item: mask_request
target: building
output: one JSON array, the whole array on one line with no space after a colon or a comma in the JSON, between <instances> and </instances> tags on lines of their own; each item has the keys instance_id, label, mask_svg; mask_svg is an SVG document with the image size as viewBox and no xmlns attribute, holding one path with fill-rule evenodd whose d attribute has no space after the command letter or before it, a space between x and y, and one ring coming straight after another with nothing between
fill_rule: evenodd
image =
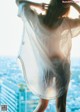
<instances>
[{"instance_id":1,"label":"building","mask_svg":"<svg viewBox=\"0 0 80 112\"><path fill-rule=\"evenodd\" d=\"M7 111L5 112L32 112L36 107L38 103L39 99L39 98L32 94L32 92L27 88L25 88L25 84L18 84L14 83L11 79L11 81L7 79L5 79L1 85L1 105L7 105ZM50 105L49 103L48 109L47 107L46 112L50 112L49 111L53 112L54 109L53 104L52 102Z\"/></svg>"},{"instance_id":2,"label":"building","mask_svg":"<svg viewBox=\"0 0 80 112\"><path fill-rule=\"evenodd\" d=\"M16 84L8 80L4 80L2 84L1 85L1 105L7 105L7 107L8 111L6 112L26 112L27 108L27 103L26 105L27 97L27 93L24 87L20 85L16 85Z\"/></svg>"}]
</instances>

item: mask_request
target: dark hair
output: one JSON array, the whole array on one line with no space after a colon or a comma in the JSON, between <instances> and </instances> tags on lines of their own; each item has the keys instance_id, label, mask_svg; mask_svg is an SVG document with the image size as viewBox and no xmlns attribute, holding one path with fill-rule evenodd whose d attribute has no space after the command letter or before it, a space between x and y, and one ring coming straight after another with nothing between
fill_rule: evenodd
<instances>
[{"instance_id":1,"label":"dark hair","mask_svg":"<svg viewBox=\"0 0 80 112\"><path fill-rule=\"evenodd\" d=\"M69 12L70 7L66 7L65 9L65 6L62 2L62 0L51 0L50 4L49 4L47 12L43 19L43 23L47 26L51 28L51 27L55 26L59 19L61 17L67 13Z\"/></svg>"}]
</instances>

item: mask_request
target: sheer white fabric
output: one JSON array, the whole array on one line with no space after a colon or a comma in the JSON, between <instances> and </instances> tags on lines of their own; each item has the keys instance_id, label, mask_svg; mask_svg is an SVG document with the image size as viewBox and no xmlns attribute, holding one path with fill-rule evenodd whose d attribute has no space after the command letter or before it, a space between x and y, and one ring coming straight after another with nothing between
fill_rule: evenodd
<instances>
[{"instance_id":1,"label":"sheer white fabric","mask_svg":"<svg viewBox=\"0 0 80 112\"><path fill-rule=\"evenodd\" d=\"M22 64L22 66L24 73L25 80L29 88L33 93L42 98L47 99L53 99L53 98L61 96L64 93L68 86L70 78L70 53L72 41L71 41L73 36L74 37L80 34L80 19L75 19L75 20L67 18L64 18L63 21L59 27L55 29L51 29L51 30L47 28L42 24L41 24L39 20L38 15L32 12L29 7L29 4L27 4L23 3L19 5L19 16L22 18L24 26L23 33L22 41L19 54L19 58Z\"/></svg>"}]
</instances>

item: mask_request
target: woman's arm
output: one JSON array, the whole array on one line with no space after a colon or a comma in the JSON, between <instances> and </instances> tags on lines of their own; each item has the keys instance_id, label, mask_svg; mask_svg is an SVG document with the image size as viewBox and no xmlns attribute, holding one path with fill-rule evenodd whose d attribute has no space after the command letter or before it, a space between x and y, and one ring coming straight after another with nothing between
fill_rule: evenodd
<instances>
[{"instance_id":1,"label":"woman's arm","mask_svg":"<svg viewBox=\"0 0 80 112\"><path fill-rule=\"evenodd\" d=\"M48 5L50 4L42 3L38 3L30 1L24 0L16 0L16 4L19 6L21 4L25 4L26 10L29 9L32 11L30 12L37 14L45 12L45 14L48 8ZM38 11L39 11L39 12L38 13Z\"/></svg>"},{"instance_id":2,"label":"woman's arm","mask_svg":"<svg viewBox=\"0 0 80 112\"><path fill-rule=\"evenodd\" d=\"M42 3L38 3L29 1L21 0L16 0L16 4L19 5L21 3L27 3L31 6L35 7L36 8L44 9L48 9L48 5L50 4Z\"/></svg>"},{"instance_id":3,"label":"woman's arm","mask_svg":"<svg viewBox=\"0 0 80 112\"><path fill-rule=\"evenodd\" d=\"M76 18L72 19L73 18L68 18L67 20L71 29L72 37L76 37L76 36L80 35L80 18ZM80 7L77 3L73 2L70 4L70 5L74 7L79 13L80 15Z\"/></svg>"},{"instance_id":4,"label":"woman's arm","mask_svg":"<svg viewBox=\"0 0 80 112\"><path fill-rule=\"evenodd\" d=\"M71 5L80 13L80 7L77 3L73 2Z\"/></svg>"}]
</instances>

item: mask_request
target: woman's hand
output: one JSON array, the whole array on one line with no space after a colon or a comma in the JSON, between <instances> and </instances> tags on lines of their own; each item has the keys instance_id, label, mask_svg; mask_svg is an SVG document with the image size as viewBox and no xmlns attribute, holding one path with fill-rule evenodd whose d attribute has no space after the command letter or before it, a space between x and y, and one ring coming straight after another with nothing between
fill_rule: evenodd
<instances>
[{"instance_id":1,"label":"woman's hand","mask_svg":"<svg viewBox=\"0 0 80 112\"><path fill-rule=\"evenodd\" d=\"M62 2L65 8L67 8L71 6L74 2L73 0L62 0Z\"/></svg>"},{"instance_id":2,"label":"woman's hand","mask_svg":"<svg viewBox=\"0 0 80 112\"><path fill-rule=\"evenodd\" d=\"M63 0L62 2L65 8L67 8L71 6L73 6L80 14L80 6L72 0Z\"/></svg>"},{"instance_id":3,"label":"woman's hand","mask_svg":"<svg viewBox=\"0 0 80 112\"><path fill-rule=\"evenodd\" d=\"M48 10L48 4L43 3L39 4L34 3L30 3L30 6L31 10L32 10L38 14L40 14L44 13L45 15L47 8Z\"/></svg>"}]
</instances>

